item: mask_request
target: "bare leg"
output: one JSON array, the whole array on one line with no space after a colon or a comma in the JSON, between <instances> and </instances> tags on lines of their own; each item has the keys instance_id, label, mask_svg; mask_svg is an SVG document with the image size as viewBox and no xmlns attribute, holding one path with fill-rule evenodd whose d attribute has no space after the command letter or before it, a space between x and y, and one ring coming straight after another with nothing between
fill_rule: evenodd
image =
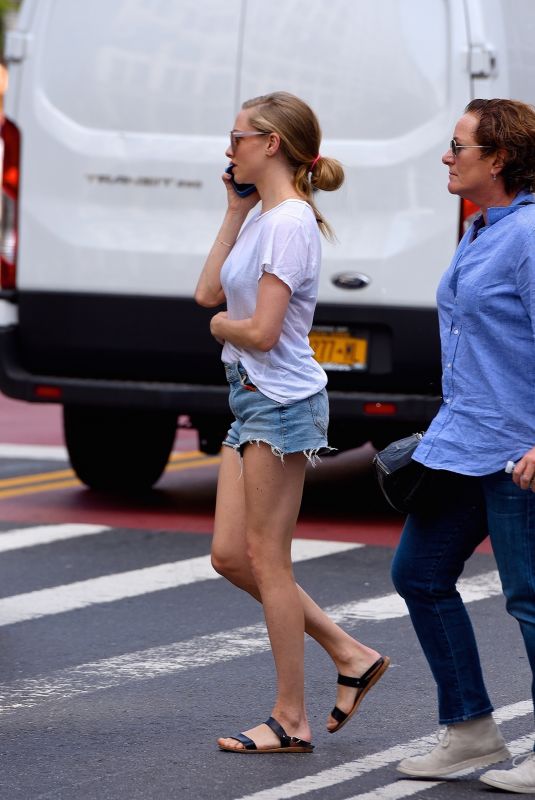
<instances>
[{"instance_id":1,"label":"bare leg","mask_svg":"<svg viewBox=\"0 0 535 800\"><path fill-rule=\"evenodd\" d=\"M247 553L246 532L245 492L239 455L228 447L224 447L219 477L212 556L214 567L229 580L260 601L260 595ZM362 675L380 655L374 650L358 642L333 622L301 588L297 587L305 618L305 629L328 653L334 662L338 672L355 677ZM344 711L350 711L355 697L355 688L338 686L336 704ZM302 494L302 476L301 472L298 494L295 501L293 529ZM272 508L278 506L278 497L266 517L272 525ZM337 724L329 715L327 727L332 728ZM277 459L274 464L282 466ZM254 446L249 446L246 450L252 450ZM270 458L274 458L267 447ZM286 456L284 470L288 460Z\"/></svg>"},{"instance_id":2,"label":"bare leg","mask_svg":"<svg viewBox=\"0 0 535 800\"><path fill-rule=\"evenodd\" d=\"M245 500L247 554L262 603L277 673L277 695L272 714L291 735L307 740L312 738L306 714L304 696L304 611L293 575L291 560L291 540L301 500L306 460L303 454L286 456L284 463L273 454L268 446L261 444L246 446L243 459L243 469ZM260 747L276 744L274 733L263 724L245 732ZM221 740L220 744L228 744L228 740Z\"/></svg>"}]
</instances>

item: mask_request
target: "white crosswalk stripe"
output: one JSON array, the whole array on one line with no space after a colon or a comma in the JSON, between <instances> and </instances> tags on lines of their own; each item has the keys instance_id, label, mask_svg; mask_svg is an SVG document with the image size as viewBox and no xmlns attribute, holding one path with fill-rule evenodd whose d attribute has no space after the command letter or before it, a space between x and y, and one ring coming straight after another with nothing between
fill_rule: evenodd
<instances>
[{"instance_id":1,"label":"white crosswalk stripe","mask_svg":"<svg viewBox=\"0 0 535 800\"><path fill-rule=\"evenodd\" d=\"M198 668L252 655L268 650L269 644L264 624L260 623L196 637L188 640L135 652L74 667L46 677L17 682L9 686L0 686L3 713L22 707L30 707L45 700L69 697L125 684L132 681L144 680L180 672L186 669ZM361 601L362 615L359 611L359 603L347 603L347 614L344 605L337 605L326 609L327 613L341 623L349 624L360 619L379 621L378 614L371 615L370 610L376 605L383 609L382 620L400 617L397 594ZM490 571L483 582L483 575L460 582L460 587L464 597L472 598L468 602L484 599L481 589L482 584L487 585L489 597L496 593L496 574ZM198 574L203 574L201 568L197 566ZM303 546L308 551L309 542Z\"/></svg>"},{"instance_id":2,"label":"white crosswalk stripe","mask_svg":"<svg viewBox=\"0 0 535 800\"><path fill-rule=\"evenodd\" d=\"M2 443L0 446L0 458L47 461L68 461L67 449L63 446L45 445L37 445Z\"/></svg>"},{"instance_id":3,"label":"white crosswalk stripe","mask_svg":"<svg viewBox=\"0 0 535 800\"><path fill-rule=\"evenodd\" d=\"M152 567L128 571L7 597L0 600L0 626L3 626L84 608L94 604L109 603L154 592L176 588L200 581L217 579L221 577L212 568L209 555L163 564ZM357 543L298 539L293 542L292 553L295 562L346 552L363 546ZM38 544L39 535L34 531L34 544ZM81 535L79 531L70 530L72 536ZM96 526L92 533L100 533L101 529ZM28 541L32 534L29 530L26 535ZM14 541L22 533L17 530ZM62 537L58 534L58 538L68 538L67 533Z\"/></svg>"},{"instance_id":4,"label":"white crosswalk stripe","mask_svg":"<svg viewBox=\"0 0 535 800\"><path fill-rule=\"evenodd\" d=\"M362 601L356 601L333 606L328 610L331 617L340 624L349 624L356 621L371 620L379 621L404 617L408 614L406 605L402 598L396 593L381 596ZM461 579L458 583L458 588L465 602L468 603L489 598L501 594L502 590L497 571L493 570L468 579Z\"/></svg>"},{"instance_id":5,"label":"white crosswalk stripe","mask_svg":"<svg viewBox=\"0 0 535 800\"><path fill-rule=\"evenodd\" d=\"M430 781L422 780L411 780L401 779L393 783L387 784L366 792L354 795L342 800L400 800L428 790L444 782L439 780ZM512 756L520 755L530 751L533 744L533 736L527 735L507 743ZM472 774L476 770L466 770L461 774L464 776Z\"/></svg>"},{"instance_id":6,"label":"white crosswalk stripe","mask_svg":"<svg viewBox=\"0 0 535 800\"><path fill-rule=\"evenodd\" d=\"M151 680L267 652L269 643L264 624L258 623L191 637L185 640L105 658L39 675L0 684L0 713L4 718L46 703L65 702L77 697L138 682ZM137 597L219 578L211 566L209 555L196 557L47 588L0 599L0 626L32 621L105 603L114 603L130 597ZM435 780L413 781L401 777L394 780L380 772L403 758L423 752L436 743L435 735L426 735L284 783L241 796L235 800L281 800L308 795L320 796L333 787L344 800L399 800L432 791L441 781ZM114 531L106 525L45 525L0 532L0 553L11 553L54 543L60 548L63 542L105 533L113 537ZM336 604L325 610L338 622L350 626L363 621L378 623L407 617L406 603L395 593ZM476 603L502 594L501 585L495 569L459 581L459 589L466 603ZM294 540L293 558L296 563L357 550L364 546L356 543L310 540ZM500 724L532 714L534 708L530 699L505 706L494 713ZM354 779L375 772L381 785L355 794ZM528 751L532 745L532 736L523 736L509 743L513 755Z\"/></svg>"},{"instance_id":7,"label":"white crosswalk stripe","mask_svg":"<svg viewBox=\"0 0 535 800\"><path fill-rule=\"evenodd\" d=\"M109 526L84 524L61 524L57 525L51 525L35 526L28 528L15 529L0 533L0 553L76 538L98 534L110 530Z\"/></svg>"}]
</instances>

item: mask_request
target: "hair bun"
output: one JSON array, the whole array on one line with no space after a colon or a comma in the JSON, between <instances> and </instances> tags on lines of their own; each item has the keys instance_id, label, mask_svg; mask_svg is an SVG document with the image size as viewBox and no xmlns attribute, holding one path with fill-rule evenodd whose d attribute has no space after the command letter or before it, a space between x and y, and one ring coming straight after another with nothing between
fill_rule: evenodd
<instances>
[{"instance_id":1,"label":"hair bun","mask_svg":"<svg viewBox=\"0 0 535 800\"><path fill-rule=\"evenodd\" d=\"M344 180L344 171L342 165L337 159L321 156L315 165L312 172L311 179L312 186L317 189L325 191L333 191L338 189L342 184Z\"/></svg>"}]
</instances>

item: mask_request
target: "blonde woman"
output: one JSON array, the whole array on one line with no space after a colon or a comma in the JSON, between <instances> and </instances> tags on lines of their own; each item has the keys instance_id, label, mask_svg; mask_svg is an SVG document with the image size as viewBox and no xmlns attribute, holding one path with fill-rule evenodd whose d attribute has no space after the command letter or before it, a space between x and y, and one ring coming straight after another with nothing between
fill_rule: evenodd
<instances>
[{"instance_id":1,"label":"blonde woman","mask_svg":"<svg viewBox=\"0 0 535 800\"><path fill-rule=\"evenodd\" d=\"M311 635L329 653L340 675L336 705L326 723L330 733L339 730L356 711L363 697L386 670L390 660L352 638L333 622L295 582L291 560L291 541L301 502L306 463L329 449L327 438L328 419L327 376L313 357L308 338L317 299L321 255L320 231L328 237L331 230L313 202L313 189L336 190L344 180L340 162L320 155L321 130L313 112L301 99L287 93L278 92L245 102L236 119L226 154L233 166L233 177L238 184L254 184L257 190L244 199L234 190L229 173L223 176L227 190L228 208L197 285L196 301L205 307L215 307L226 301L227 311L216 313L211 322L211 334L223 345L222 358L230 388L230 407L235 417L224 443L218 486L212 554L214 569L262 603L277 673L277 693L269 720L238 735L217 740L221 749L238 753L313 752L304 696L304 631ZM246 217L260 199L262 207L245 223Z\"/></svg>"}]
</instances>

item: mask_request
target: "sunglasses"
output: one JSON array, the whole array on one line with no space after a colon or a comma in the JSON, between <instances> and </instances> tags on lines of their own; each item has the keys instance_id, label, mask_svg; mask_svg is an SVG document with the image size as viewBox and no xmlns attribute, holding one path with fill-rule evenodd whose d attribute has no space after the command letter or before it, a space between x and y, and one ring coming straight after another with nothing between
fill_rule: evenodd
<instances>
[{"instance_id":1,"label":"sunglasses","mask_svg":"<svg viewBox=\"0 0 535 800\"><path fill-rule=\"evenodd\" d=\"M232 151L234 152L238 145L240 139L245 138L253 137L254 136L269 135L269 132L253 131L230 131L230 146Z\"/></svg>"},{"instance_id":2,"label":"sunglasses","mask_svg":"<svg viewBox=\"0 0 535 800\"><path fill-rule=\"evenodd\" d=\"M478 149L486 149L486 146L472 145L459 145L454 137L450 142L450 149L453 155L453 156L457 156L460 149L469 149L473 148Z\"/></svg>"}]
</instances>

